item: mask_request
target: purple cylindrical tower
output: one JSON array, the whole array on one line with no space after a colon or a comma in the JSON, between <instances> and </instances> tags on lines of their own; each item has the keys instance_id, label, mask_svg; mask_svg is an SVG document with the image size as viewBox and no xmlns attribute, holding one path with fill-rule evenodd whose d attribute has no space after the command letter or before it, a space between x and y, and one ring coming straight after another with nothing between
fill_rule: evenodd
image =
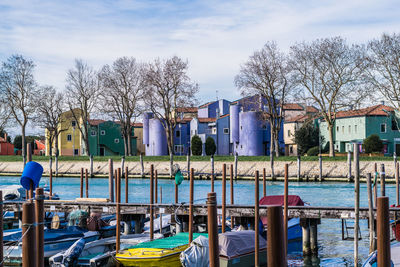
<instances>
[{"instance_id":1,"label":"purple cylindrical tower","mask_svg":"<svg viewBox=\"0 0 400 267\"><path fill-rule=\"evenodd\" d=\"M167 142L166 134L164 128L162 124L157 118L152 118L154 119L149 119L149 148L147 155L157 156L168 155Z\"/></svg>"},{"instance_id":2,"label":"purple cylindrical tower","mask_svg":"<svg viewBox=\"0 0 400 267\"><path fill-rule=\"evenodd\" d=\"M239 114L240 106L238 105L231 105L230 108L230 143L234 143L239 142Z\"/></svg>"},{"instance_id":3,"label":"purple cylindrical tower","mask_svg":"<svg viewBox=\"0 0 400 267\"><path fill-rule=\"evenodd\" d=\"M149 143L149 119L150 119L152 114L150 113L144 113L143 118L143 143L144 145L148 145Z\"/></svg>"},{"instance_id":4,"label":"purple cylindrical tower","mask_svg":"<svg viewBox=\"0 0 400 267\"><path fill-rule=\"evenodd\" d=\"M253 111L246 112L241 112L239 115L239 141L240 139L238 150L238 155L253 156L258 156L263 155L263 147L262 142L263 144L262 132L259 119L257 115L257 112Z\"/></svg>"}]
</instances>

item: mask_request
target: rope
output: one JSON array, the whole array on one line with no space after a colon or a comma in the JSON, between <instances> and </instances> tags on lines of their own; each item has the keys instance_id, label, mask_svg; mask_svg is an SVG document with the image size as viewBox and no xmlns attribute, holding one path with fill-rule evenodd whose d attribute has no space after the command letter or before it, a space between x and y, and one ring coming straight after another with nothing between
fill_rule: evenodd
<instances>
[{"instance_id":1,"label":"rope","mask_svg":"<svg viewBox=\"0 0 400 267\"><path fill-rule=\"evenodd\" d=\"M0 267L3 263L4 264L5 259L9 258L9 256L11 253L17 246L7 246L9 247L5 250L9 249L9 250L8 254L4 256L3 260L0 263ZM16 244L19 244L25 236L31 229L31 226L34 224L23 224L30 227L28 227L28 228L18 241L17 240Z\"/></svg>"}]
</instances>

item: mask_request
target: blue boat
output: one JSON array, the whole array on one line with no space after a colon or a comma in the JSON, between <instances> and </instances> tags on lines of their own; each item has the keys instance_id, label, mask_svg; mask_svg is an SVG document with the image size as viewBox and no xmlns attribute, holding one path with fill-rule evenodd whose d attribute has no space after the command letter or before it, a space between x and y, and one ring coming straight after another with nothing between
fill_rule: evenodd
<instances>
[{"instance_id":1,"label":"blue boat","mask_svg":"<svg viewBox=\"0 0 400 267\"><path fill-rule=\"evenodd\" d=\"M398 267L400 267L400 242L395 242L391 244L391 266ZM369 256L362 266L363 267L377 267L377 251L373 251Z\"/></svg>"},{"instance_id":2,"label":"blue boat","mask_svg":"<svg viewBox=\"0 0 400 267\"><path fill-rule=\"evenodd\" d=\"M98 240L100 236L99 232L95 231L88 231L81 228L74 226L72 226L65 229L46 229L44 232L44 254L45 260L61 251L63 251L67 249L78 240L82 238L87 242ZM4 233L4 244L5 242L4 251L5 261L4 261L6 265L17 265L21 264L22 258L22 233L21 229L5 230Z\"/></svg>"}]
</instances>

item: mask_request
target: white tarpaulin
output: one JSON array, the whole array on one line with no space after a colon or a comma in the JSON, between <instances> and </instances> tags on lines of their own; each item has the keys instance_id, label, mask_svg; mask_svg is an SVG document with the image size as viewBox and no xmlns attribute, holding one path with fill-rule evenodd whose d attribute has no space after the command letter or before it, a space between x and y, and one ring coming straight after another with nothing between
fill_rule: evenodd
<instances>
[{"instance_id":1,"label":"white tarpaulin","mask_svg":"<svg viewBox=\"0 0 400 267\"><path fill-rule=\"evenodd\" d=\"M220 248L219 254L228 258L229 259L241 255L253 252L255 251L255 231L249 230L244 230L246 231L227 232L219 235L219 250ZM266 240L261 236L259 236L259 248L261 249L266 248Z\"/></svg>"},{"instance_id":2,"label":"white tarpaulin","mask_svg":"<svg viewBox=\"0 0 400 267\"><path fill-rule=\"evenodd\" d=\"M209 265L209 245L208 238L204 236L199 236L199 237L192 241L192 242L188 248L180 254L180 260L182 264L182 266L187 267L208 267Z\"/></svg>"}]
</instances>

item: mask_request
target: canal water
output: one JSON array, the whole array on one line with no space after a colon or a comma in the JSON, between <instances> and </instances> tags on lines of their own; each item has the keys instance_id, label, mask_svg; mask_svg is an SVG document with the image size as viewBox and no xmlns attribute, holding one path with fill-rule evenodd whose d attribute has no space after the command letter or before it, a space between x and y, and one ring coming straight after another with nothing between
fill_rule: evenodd
<instances>
[{"instance_id":1,"label":"canal water","mask_svg":"<svg viewBox=\"0 0 400 267\"><path fill-rule=\"evenodd\" d=\"M303 183L289 182L289 194L293 194L298 195L307 203L314 206L354 206L354 184L347 183L315 182ZM353 241L342 241L341 236L341 220L323 219L318 227L318 232L319 258L321 266L353 266ZM80 191L80 178L55 178L53 181L53 192L57 193L61 199L70 200L79 197ZM136 203L149 203L149 179L129 179L129 202ZM235 204L241 204L254 205L254 181L238 181L234 183L234 198ZM96 179L89 179L89 196L103 198L108 196L108 179ZM196 180L194 184L194 198L197 203L204 203L208 192L210 192L210 181L206 180ZM162 203L174 203L174 181L170 180L158 179L158 188L162 187ZM361 220L360 223L362 238L359 242L359 250L360 258L363 262L368 257L368 229L366 220ZM283 182L267 182L267 194L272 195L283 194ZM188 202L189 198L189 183L186 179L179 187L179 202ZM367 207L367 193L365 184L361 184L360 189L360 203L361 207ZM20 180L16 177L0 177L0 185L5 185L18 184ZM395 200L395 185L386 185L386 192L390 199L391 205ZM218 203L221 203L222 184L219 180L215 182L215 189L217 193ZM230 200L230 188L229 181L227 181L227 204ZM125 200L124 191L125 183L122 179L121 200ZM292 258L301 257L301 251L292 253ZM41 182L42 186L48 183L48 178L43 178ZM262 181L260 184L260 196L262 193Z\"/></svg>"}]
</instances>

